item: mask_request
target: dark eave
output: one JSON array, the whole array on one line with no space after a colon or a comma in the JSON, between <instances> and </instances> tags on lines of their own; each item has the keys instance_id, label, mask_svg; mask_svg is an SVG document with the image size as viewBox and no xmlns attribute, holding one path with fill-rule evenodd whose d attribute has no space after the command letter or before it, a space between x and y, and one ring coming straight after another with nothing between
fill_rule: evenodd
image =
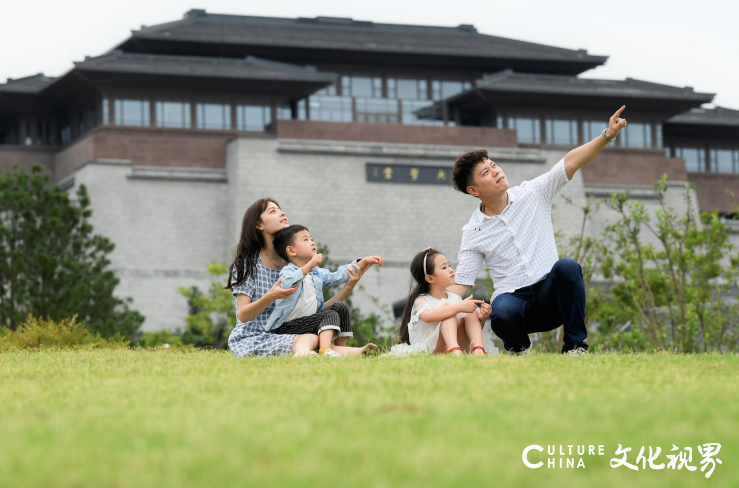
<instances>
[{"instance_id":1,"label":"dark eave","mask_svg":"<svg viewBox=\"0 0 739 488\"><path fill-rule=\"evenodd\" d=\"M630 112L658 112L667 117L684 112L712 100L715 94L695 92L690 86L682 88L631 79L621 80L607 80L580 78L570 76L540 75L517 73L508 70L484 78L472 89L448 100L449 105L464 110L474 110L481 107L481 101L487 102L487 105L515 105L519 106L569 108L583 110L613 108L625 104Z\"/></svg>"},{"instance_id":2,"label":"dark eave","mask_svg":"<svg viewBox=\"0 0 739 488\"><path fill-rule=\"evenodd\" d=\"M0 84L0 92L5 93L37 94L52 83L56 79L54 78L45 76L43 73L39 73L39 74L18 79L8 78L6 84Z\"/></svg>"},{"instance_id":3,"label":"dark eave","mask_svg":"<svg viewBox=\"0 0 739 488\"><path fill-rule=\"evenodd\" d=\"M87 58L82 62L77 62L73 69L43 92L52 98L61 98L66 91L82 84L100 89L109 88L140 88L170 90L196 90L214 93L253 93L278 96L284 98L300 98L335 82L337 75L318 71L314 68L297 66L250 57L245 59L213 58L125 53L117 50L98 57Z\"/></svg>"},{"instance_id":4,"label":"dark eave","mask_svg":"<svg viewBox=\"0 0 739 488\"><path fill-rule=\"evenodd\" d=\"M732 141L734 145L739 144L739 110L730 109L718 106L713 108L694 108L689 111L675 116L665 121L664 128L665 138L697 137L711 139L727 139Z\"/></svg>"},{"instance_id":5,"label":"dark eave","mask_svg":"<svg viewBox=\"0 0 739 488\"><path fill-rule=\"evenodd\" d=\"M675 116L667 120L665 123L673 125L697 125L720 126L730 126L739 127L739 110L716 106L713 108L694 108L689 111Z\"/></svg>"},{"instance_id":6,"label":"dark eave","mask_svg":"<svg viewBox=\"0 0 739 488\"><path fill-rule=\"evenodd\" d=\"M316 64L331 63L399 65L448 69L464 69L483 72L508 68L530 71L577 74L605 63L608 57L590 55L584 50L572 50L481 34L472 26L443 27L376 23L349 19L323 17L298 19L208 14L200 9L187 12L183 20L147 27L132 32L132 36L117 47L128 52L154 52L170 54L188 54L241 57L251 55L284 61Z\"/></svg>"}]
</instances>

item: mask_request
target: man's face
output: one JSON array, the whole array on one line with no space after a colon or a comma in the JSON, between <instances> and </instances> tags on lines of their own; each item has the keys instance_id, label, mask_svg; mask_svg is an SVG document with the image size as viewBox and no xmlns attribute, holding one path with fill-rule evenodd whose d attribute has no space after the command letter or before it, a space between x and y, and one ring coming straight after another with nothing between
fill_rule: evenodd
<instances>
[{"instance_id":1,"label":"man's face","mask_svg":"<svg viewBox=\"0 0 739 488\"><path fill-rule=\"evenodd\" d=\"M510 186L503 170L492 161L488 159L484 159L475 165L473 172L474 183L467 188L469 194L478 197L493 197L498 196L508 190Z\"/></svg>"}]
</instances>

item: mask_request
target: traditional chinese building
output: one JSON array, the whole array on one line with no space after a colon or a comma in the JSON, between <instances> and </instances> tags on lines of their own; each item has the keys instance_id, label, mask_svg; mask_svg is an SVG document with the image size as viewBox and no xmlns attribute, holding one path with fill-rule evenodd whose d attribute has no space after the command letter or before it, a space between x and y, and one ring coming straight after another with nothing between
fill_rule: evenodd
<instances>
[{"instance_id":1,"label":"traditional chinese building","mask_svg":"<svg viewBox=\"0 0 739 488\"><path fill-rule=\"evenodd\" d=\"M59 78L37 75L0 84L0 166L42 164L61 187L71 191L85 183L92 197L95 229L117 243L112 262L122 280L119 295L134 297L134 306L147 317L144 330L182 327L186 301L176 293L177 286L209 286L204 270L209 262L230 260L245 208L260 196L276 197L293 223L307 224L316 240L329 245L332 260L345 261L369 254L382 254L387 266L363 279L366 289L384 308L404 297L411 280L407 268L414 253L432 244L455 262L462 229L474 209L475 200L452 190L448 174L457 155L473 149L487 148L514 185L546 171L573 147L597 136L615 110L625 103L629 124L614 144L578 174L562 193L576 203L627 189L648 199L650 185L666 172L677 200L686 180L697 184L700 209L733 213L733 192L739 192L739 111L701 108L714 94L635 80L593 80L577 76L606 62L608 57L481 34L473 26L441 27L384 24L329 17L287 19L212 14L192 9L181 20L141 29L107 53L81 61ZM555 228L565 236L580 231L580 211L561 201L555 212ZM604 212L587 228L596 234L609 218ZM376 305L361 294L357 299L368 312Z\"/></svg>"}]
</instances>

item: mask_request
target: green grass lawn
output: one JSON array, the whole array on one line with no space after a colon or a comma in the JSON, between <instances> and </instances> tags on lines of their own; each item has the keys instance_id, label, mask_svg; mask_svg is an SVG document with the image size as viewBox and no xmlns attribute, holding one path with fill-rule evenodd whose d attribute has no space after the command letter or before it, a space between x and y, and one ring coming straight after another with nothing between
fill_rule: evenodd
<instances>
[{"instance_id":1,"label":"green grass lawn","mask_svg":"<svg viewBox=\"0 0 739 488\"><path fill-rule=\"evenodd\" d=\"M207 351L187 352L125 350L14 352L0 353L0 487L15 487L364 486L368 487L443 486L621 487L738 486L739 469L739 355L639 355L595 354L580 359L547 354L527 357L459 358L443 357L350 359L292 358L234 359L229 353ZM641 446L661 446L660 463L673 445L693 448L693 463L699 471L613 469L608 464L619 444L632 448L627 461L634 463ZM604 445L605 456L582 456L585 468L547 468L547 446ZM701 473L697 445L712 442L721 443L720 460L709 480ZM544 447L544 453L531 452L531 462L545 461L544 468L525 468L520 454L531 443Z\"/></svg>"}]
</instances>

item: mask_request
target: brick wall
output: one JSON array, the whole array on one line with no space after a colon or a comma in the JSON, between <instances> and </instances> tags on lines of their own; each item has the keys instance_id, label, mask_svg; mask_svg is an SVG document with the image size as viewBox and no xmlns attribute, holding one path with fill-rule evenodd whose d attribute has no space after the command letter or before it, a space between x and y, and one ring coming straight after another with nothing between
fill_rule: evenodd
<instances>
[{"instance_id":1,"label":"brick wall","mask_svg":"<svg viewBox=\"0 0 739 488\"><path fill-rule=\"evenodd\" d=\"M696 184L699 206L702 211L707 211L718 210L721 212L735 212L734 205L739 203L739 175L727 174L705 173L688 173L688 180L692 183ZM727 190L735 195L727 194Z\"/></svg>"},{"instance_id":2,"label":"brick wall","mask_svg":"<svg viewBox=\"0 0 739 488\"><path fill-rule=\"evenodd\" d=\"M226 141L236 133L228 131L208 131L105 126L96 128L60 152L55 159L55 180L60 180L71 174L78 166L92 159L120 159L131 160L134 165L151 166L165 166L211 168L225 168L226 150Z\"/></svg>"},{"instance_id":3,"label":"brick wall","mask_svg":"<svg viewBox=\"0 0 739 488\"><path fill-rule=\"evenodd\" d=\"M16 163L19 169L29 172L32 165L36 163L41 164L48 171L52 171L54 152L59 149L54 147L20 146L2 145L0 148L0 168L10 170Z\"/></svg>"},{"instance_id":4,"label":"brick wall","mask_svg":"<svg viewBox=\"0 0 739 488\"><path fill-rule=\"evenodd\" d=\"M443 127L388 124L346 123L294 120L277 120L277 133L280 138L375 142L469 146L470 150L483 147L518 147L515 131L506 129L498 129L486 127Z\"/></svg>"},{"instance_id":5,"label":"brick wall","mask_svg":"<svg viewBox=\"0 0 739 488\"><path fill-rule=\"evenodd\" d=\"M651 185L661 178L662 174L667 174L670 181L688 181L684 160L666 157L663 150L657 150L610 148L601 153L590 163L581 169L585 184L612 184L635 185Z\"/></svg>"}]
</instances>

